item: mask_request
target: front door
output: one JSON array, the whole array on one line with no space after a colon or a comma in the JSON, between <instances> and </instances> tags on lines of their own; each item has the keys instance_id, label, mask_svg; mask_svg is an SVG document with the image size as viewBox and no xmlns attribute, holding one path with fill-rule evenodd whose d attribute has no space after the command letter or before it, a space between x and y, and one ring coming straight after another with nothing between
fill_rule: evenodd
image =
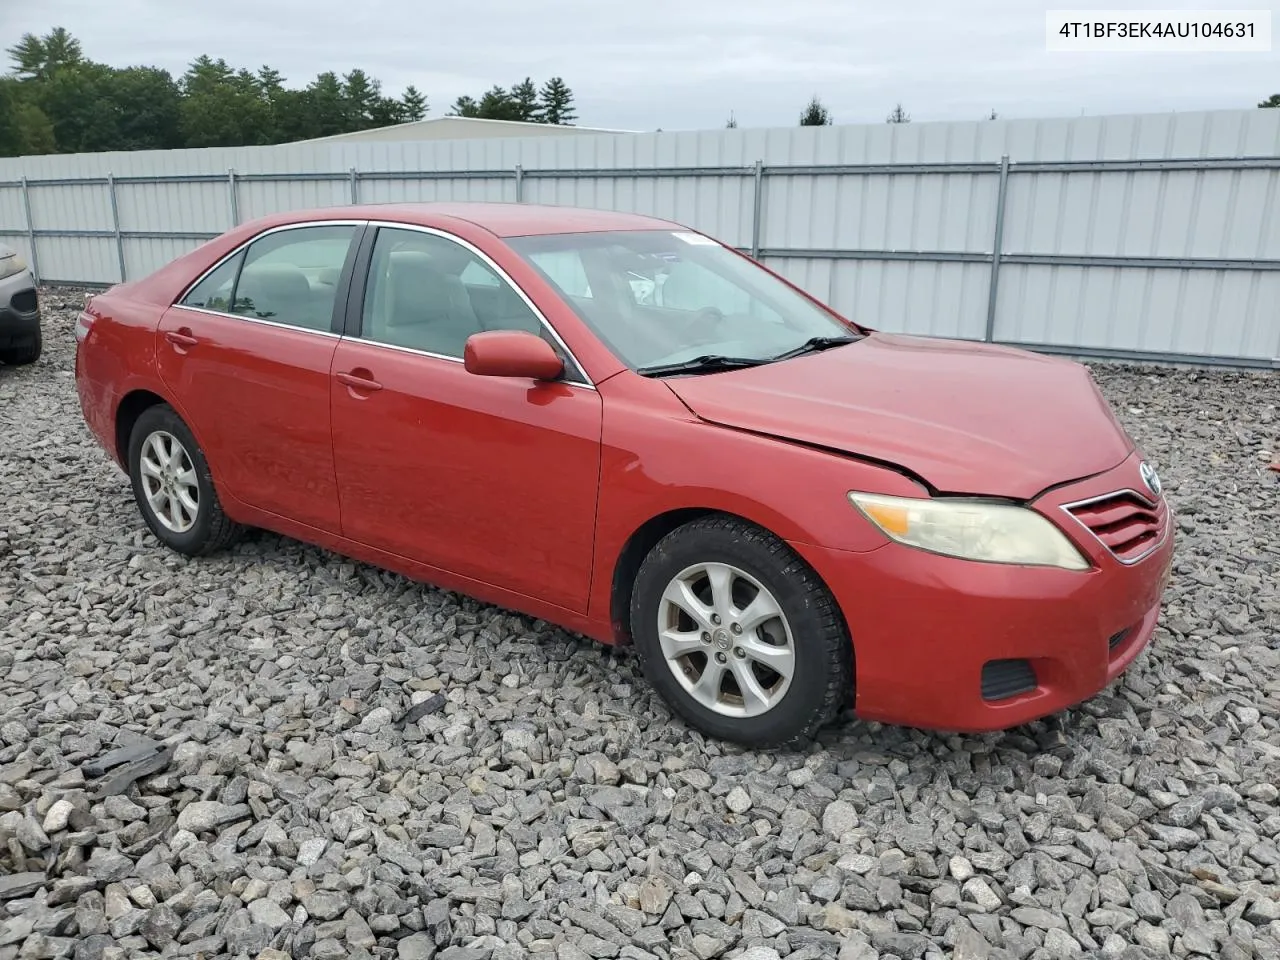
<instances>
[{"instance_id":1,"label":"front door","mask_svg":"<svg viewBox=\"0 0 1280 960\"><path fill-rule=\"evenodd\" d=\"M438 232L383 227L373 245L358 337L341 340L334 355L332 393L334 451L341 502L343 535L373 547L580 612L586 611L592 563L600 460L601 398L574 367L563 382L481 377L466 372L461 360L466 337L484 329L523 329L547 335L538 316L488 261L470 248Z\"/></svg>"},{"instance_id":2,"label":"front door","mask_svg":"<svg viewBox=\"0 0 1280 960\"><path fill-rule=\"evenodd\" d=\"M347 261L353 257L357 224L324 224L273 231L259 237L207 275L163 316L156 335L159 373L182 408L180 412L200 442L220 487L244 503L327 532L339 532L340 514L332 452L329 402L331 366L338 339L335 324Z\"/></svg>"}]
</instances>

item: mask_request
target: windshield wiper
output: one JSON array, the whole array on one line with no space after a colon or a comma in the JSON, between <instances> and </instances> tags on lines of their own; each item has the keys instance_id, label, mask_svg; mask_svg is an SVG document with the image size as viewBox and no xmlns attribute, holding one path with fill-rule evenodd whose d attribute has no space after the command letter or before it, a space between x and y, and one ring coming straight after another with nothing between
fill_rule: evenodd
<instances>
[{"instance_id":1,"label":"windshield wiper","mask_svg":"<svg viewBox=\"0 0 1280 960\"><path fill-rule=\"evenodd\" d=\"M839 335L835 336L816 336L809 339L797 347L771 358L776 361L789 359L806 354L812 353L855 342L862 337L848 335Z\"/></svg>"},{"instance_id":2,"label":"windshield wiper","mask_svg":"<svg viewBox=\"0 0 1280 960\"><path fill-rule=\"evenodd\" d=\"M636 372L643 376L654 377L683 373L696 373L711 372L752 367L772 362L772 358L758 358L736 357L713 354L707 354L676 363L652 365L637 368Z\"/></svg>"}]
</instances>

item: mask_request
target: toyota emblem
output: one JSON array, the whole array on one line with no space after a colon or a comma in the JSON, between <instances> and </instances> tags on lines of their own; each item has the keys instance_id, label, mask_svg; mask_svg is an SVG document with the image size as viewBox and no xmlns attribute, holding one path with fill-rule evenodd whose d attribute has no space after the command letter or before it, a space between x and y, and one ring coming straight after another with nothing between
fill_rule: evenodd
<instances>
[{"instance_id":1,"label":"toyota emblem","mask_svg":"<svg viewBox=\"0 0 1280 960\"><path fill-rule=\"evenodd\" d=\"M1153 495L1160 497L1162 490L1162 485L1158 474L1154 467L1145 461L1140 464L1140 474L1144 483Z\"/></svg>"}]
</instances>

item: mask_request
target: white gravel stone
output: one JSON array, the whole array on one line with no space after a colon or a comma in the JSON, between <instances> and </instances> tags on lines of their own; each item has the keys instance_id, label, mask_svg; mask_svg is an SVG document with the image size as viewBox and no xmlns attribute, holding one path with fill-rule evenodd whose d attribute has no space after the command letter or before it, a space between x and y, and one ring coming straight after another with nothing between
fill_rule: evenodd
<instances>
[{"instance_id":1,"label":"white gravel stone","mask_svg":"<svg viewBox=\"0 0 1280 960\"><path fill-rule=\"evenodd\" d=\"M299 863L305 866L312 866L321 859L328 845L328 840L323 837L306 839L299 846L296 858Z\"/></svg>"},{"instance_id":2,"label":"white gravel stone","mask_svg":"<svg viewBox=\"0 0 1280 960\"><path fill-rule=\"evenodd\" d=\"M229 805L216 801L195 801L178 813L177 825L180 830L186 830L197 835L211 830L225 822L230 810Z\"/></svg>"},{"instance_id":3,"label":"white gravel stone","mask_svg":"<svg viewBox=\"0 0 1280 960\"><path fill-rule=\"evenodd\" d=\"M744 813L752 807L752 798L741 786L733 788L727 796L725 802L728 809L732 812L738 814Z\"/></svg>"},{"instance_id":4,"label":"white gravel stone","mask_svg":"<svg viewBox=\"0 0 1280 960\"><path fill-rule=\"evenodd\" d=\"M964 883L962 890L965 898L987 911L993 911L1000 907L1004 901L995 893L988 882L980 877L973 877Z\"/></svg>"},{"instance_id":5,"label":"white gravel stone","mask_svg":"<svg viewBox=\"0 0 1280 960\"><path fill-rule=\"evenodd\" d=\"M822 828L832 838L839 839L858 825L858 817L855 808L847 801L835 800L826 807L822 817Z\"/></svg>"},{"instance_id":6,"label":"white gravel stone","mask_svg":"<svg viewBox=\"0 0 1280 960\"><path fill-rule=\"evenodd\" d=\"M288 925L290 921L289 915L276 903L267 899L258 899L248 903L248 910L253 922L268 927L273 930L279 929Z\"/></svg>"},{"instance_id":7,"label":"white gravel stone","mask_svg":"<svg viewBox=\"0 0 1280 960\"><path fill-rule=\"evenodd\" d=\"M44 818L42 828L46 834L53 834L66 829L70 816L74 809L74 805L66 799L59 799L50 806Z\"/></svg>"}]
</instances>

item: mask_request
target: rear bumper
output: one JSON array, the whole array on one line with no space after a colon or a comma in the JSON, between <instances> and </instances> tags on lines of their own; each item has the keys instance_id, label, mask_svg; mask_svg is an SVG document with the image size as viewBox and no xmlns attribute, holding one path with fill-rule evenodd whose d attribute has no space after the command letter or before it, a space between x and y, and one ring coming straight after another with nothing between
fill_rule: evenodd
<instances>
[{"instance_id":1,"label":"rear bumper","mask_svg":"<svg viewBox=\"0 0 1280 960\"><path fill-rule=\"evenodd\" d=\"M0 280L0 347L4 347L29 343L40 330L40 318L37 293L34 281L28 270Z\"/></svg>"},{"instance_id":2,"label":"rear bumper","mask_svg":"<svg viewBox=\"0 0 1280 960\"><path fill-rule=\"evenodd\" d=\"M867 719L922 728L968 732L1006 729L1061 711L1096 695L1128 667L1152 639L1173 555L1172 519L1166 507L1163 511L1163 540L1138 563L1122 564L1084 529L1059 523L1094 563L1094 568L1083 572L968 562L890 544L866 555L794 544L825 580L845 614L854 645L857 714ZM1089 482L1047 495L1040 509L1052 516L1057 505L1131 486L1138 460L1132 457L1115 470Z\"/></svg>"}]
</instances>

